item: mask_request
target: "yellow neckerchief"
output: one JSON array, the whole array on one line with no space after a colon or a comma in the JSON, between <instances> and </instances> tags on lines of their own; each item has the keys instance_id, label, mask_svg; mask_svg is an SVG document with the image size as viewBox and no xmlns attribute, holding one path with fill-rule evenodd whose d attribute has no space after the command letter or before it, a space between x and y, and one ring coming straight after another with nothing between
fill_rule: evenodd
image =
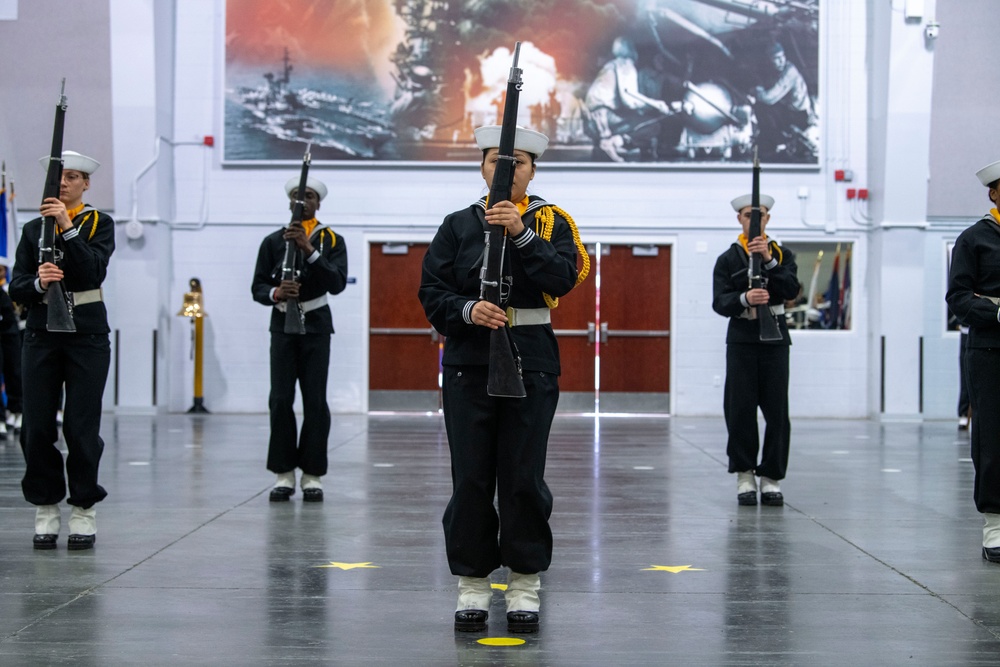
<instances>
[{"instance_id":1,"label":"yellow neckerchief","mask_svg":"<svg viewBox=\"0 0 1000 667\"><path fill-rule=\"evenodd\" d=\"M72 221L82 211L85 205L82 201L78 206L71 209L67 208L67 214Z\"/></svg>"},{"instance_id":2,"label":"yellow neckerchief","mask_svg":"<svg viewBox=\"0 0 1000 667\"><path fill-rule=\"evenodd\" d=\"M998 211L998 208L994 208L990 210L990 213L994 219L999 225L1000 223L1000 211Z\"/></svg>"},{"instance_id":3,"label":"yellow neckerchief","mask_svg":"<svg viewBox=\"0 0 1000 667\"><path fill-rule=\"evenodd\" d=\"M768 241L769 246L772 250L772 258L777 260L780 265L783 255L780 246L768 240L766 234L762 237ZM738 237L738 241L749 257L750 254L748 247L748 241L745 235L741 233ZM777 257L773 257L776 251Z\"/></svg>"},{"instance_id":4,"label":"yellow neckerchief","mask_svg":"<svg viewBox=\"0 0 1000 667\"><path fill-rule=\"evenodd\" d=\"M515 204L518 210L519 215L523 216L527 210L529 203L529 197L525 196L520 202L516 202ZM487 195L485 203L485 206L488 211L489 208L489 196Z\"/></svg>"},{"instance_id":5,"label":"yellow neckerchief","mask_svg":"<svg viewBox=\"0 0 1000 667\"><path fill-rule=\"evenodd\" d=\"M320 246L318 251L322 254L324 251L325 245L324 236L328 233L331 239L331 247L334 247L336 243L336 236L329 228L321 230L319 237ZM316 217L301 222L307 238L311 238L313 232L319 223Z\"/></svg>"}]
</instances>

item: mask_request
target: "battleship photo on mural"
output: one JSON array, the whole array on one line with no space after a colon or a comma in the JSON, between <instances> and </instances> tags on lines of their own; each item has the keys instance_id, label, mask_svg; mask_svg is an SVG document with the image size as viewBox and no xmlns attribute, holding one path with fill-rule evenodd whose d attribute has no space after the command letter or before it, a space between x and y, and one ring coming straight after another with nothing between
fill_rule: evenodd
<instances>
[{"instance_id":1,"label":"battleship photo on mural","mask_svg":"<svg viewBox=\"0 0 1000 667\"><path fill-rule=\"evenodd\" d=\"M820 122L818 52L820 0L353 0L227 0L224 159L228 162L296 161L309 143L316 161L423 162L463 162L477 158L472 129L499 121L514 44L520 40L523 81L518 122L550 136L546 161L590 165L738 165L748 163L756 146L764 162L816 168L819 164Z\"/></svg>"},{"instance_id":2,"label":"battleship photo on mural","mask_svg":"<svg viewBox=\"0 0 1000 667\"><path fill-rule=\"evenodd\" d=\"M278 71L263 73L264 83L254 86L246 85L235 88L227 102L227 158L235 160L251 160L263 153L277 159L301 158L302 144L312 144L316 159L376 159L388 156L384 146L396 137L385 107L362 97L344 96L345 85L334 87L340 94L320 89L326 82L316 82L313 86L292 87L291 74L293 68L286 48Z\"/></svg>"}]
</instances>

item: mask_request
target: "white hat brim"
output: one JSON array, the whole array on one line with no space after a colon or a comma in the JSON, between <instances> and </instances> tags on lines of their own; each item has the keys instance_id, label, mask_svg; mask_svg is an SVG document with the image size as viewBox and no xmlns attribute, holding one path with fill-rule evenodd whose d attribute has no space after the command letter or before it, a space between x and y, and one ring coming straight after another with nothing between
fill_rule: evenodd
<instances>
[{"instance_id":1,"label":"white hat brim","mask_svg":"<svg viewBox=\"0 0 1000 667\"><path fill-rule=\"evenodd\" d=\"M731 205L735 212L739 212L744 208L752 206L752 194L746 194L735 198L731 201ZM761 207L771 211L774 205L774 198L765 194L760 194L759 199Z\"/></svg>"},{"instance_id":2,"label":"white hat brim","mask_svg":"<svg viewBox=\"0 0 1000 667\"><path fill-rule=\"evenodd\" d=\"M306 183L306 187L316 192L321 202L327 196L328 192L327 186L321 181L309 175ZM285 187L286 195L291 196L292 192L298 188L300 180L299 176L290 179L286 182Z\"/></svg>"},{"instance_id":3,"label":"white hat brim","mask_svg":"<svg viewBox=\"0 0 1000 667\"><path fill-rule=\"evenodd\" d=\"M66 150L62 152L63 166L63 170L75 170L90 175L94 173L99 168L100 164L97 160L70 150ZM38 160L43 169L47 171L50 159L50 156L44 156Z\"/></svg>"},{"instance_id":4,"label":"white hat brim","mask_svg":"<svg viewBox=\"0 0 1000 667\"><path fill-rule=\"evenodd\" d=\"M1000 179L1000 161L996 161L982 168L976 172L976 176L984 186L988 186L992 183Z\"/></svg>"},{"instance_id":5,"label":"white hat brim","mask_svg":"<svg viewBox=\"0 0 1000 667\"><path fill-rule=\"evenodd\" d=\"M518 125L515 135L514 149L524 151L533 155L537 158L541 157L547 147L549 140L544 134ZM477 146L482 150L499 147L501 130L500 125L478 127L474 130Z\"/></svg>"}]
</instances>

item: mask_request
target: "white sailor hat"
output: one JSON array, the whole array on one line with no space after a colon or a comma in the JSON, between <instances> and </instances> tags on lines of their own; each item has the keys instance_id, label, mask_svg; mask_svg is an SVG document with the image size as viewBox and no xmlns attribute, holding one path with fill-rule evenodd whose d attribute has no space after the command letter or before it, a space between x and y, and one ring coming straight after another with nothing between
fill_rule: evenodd
<instances>
[{"instance_id":1,"label":"white sailor hat","mask_svg":"<svg viewBox=\"0 0 1000 667\"><path fill-rule=\"evenodd\" d=\"M62 151L63 165L63 169L79 171L89 176L99 168L100 164L98 161L74 151L68 150ZM43 169L47 170L51 156L43 156L39 161Z\"/></svg>"},{"instance_id":2,"label":"white sailor hat","mask_svg":"<svg viewBox=\"0 0 1000 667\"><path fill-rule=\"evenodd\" d=\"M524 151L533 155L537 158L541 157L548 145L548 138L542 133L519 126L518 125L515 135L514 149ZM492 125L475 128L474 133L478 147L482 150L499 147L501 131L501 125Z\"/></svg>"},{"instance_id":3,"label":"white sailor hat","mask_svg":"<svg viewBox=\"0 0 1000 667\"><path fill-rule=\"evenodd\" d=\"M735 198L731 202L732 207L736 212L740 212L744 208L748 207L752 205L752 194L746 194ZM759 197L760 206L767 209L769 211L773 208L774 202L774 198L768 195L760 194Z\"/></svg>"},{"instance_id":4,"label":"white sailor hat","mask_svg":"<svg viewBox=\"0 0 1000 667\"><path fill-rule=\"evenodd\" d=\"M322 182L311 176L307 178L306 187L316 192L321 202L327 196L328 192L327 186ZM292 192L298 188L300 180L300 176L296 176L286 182L285 187L286 195L291 196Z\"/></svg>"},{"instance_id":5,"label":"white sailor hat","mask_svg":"<svg viewBox=\"0 0 1000 667\"><path fill-rule=\"evenodd\" d=\"M1000 179L1000 161L996 161L982 168L976 172L976 176L984 186L988 186L992 183Z\"/></svg>"}]
</instances>

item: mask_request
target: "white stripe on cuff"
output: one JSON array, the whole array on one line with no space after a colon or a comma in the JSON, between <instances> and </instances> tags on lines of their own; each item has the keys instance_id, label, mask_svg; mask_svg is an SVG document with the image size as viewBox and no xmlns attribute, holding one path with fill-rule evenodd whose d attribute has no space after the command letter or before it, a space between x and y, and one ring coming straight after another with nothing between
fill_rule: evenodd
<instances>
[{"instance_id":1,"label":"white stripe on cuff","mask_svg":"<svg viewBox=\"0 0 1000 667\"><path fill-rule=\"evenodd\" d=\"M526 227L525 231L520 235L512 239L518 248L522 248L533 240L536 235L534 231L530 227Z\"/></svg>"},{"instance_id":2,"label":"white stripe on cuff","mask_svg":"<svg viewBox=\"0 0 1000 667\"><path fill-rule=\"evenodd\" d=\"M473 300L474 301L468 301L463 308L463 313L462 313L464 321L469 324L473 324L471 317L471 312L477 301Z\"/></svg>"}]
</instances>

